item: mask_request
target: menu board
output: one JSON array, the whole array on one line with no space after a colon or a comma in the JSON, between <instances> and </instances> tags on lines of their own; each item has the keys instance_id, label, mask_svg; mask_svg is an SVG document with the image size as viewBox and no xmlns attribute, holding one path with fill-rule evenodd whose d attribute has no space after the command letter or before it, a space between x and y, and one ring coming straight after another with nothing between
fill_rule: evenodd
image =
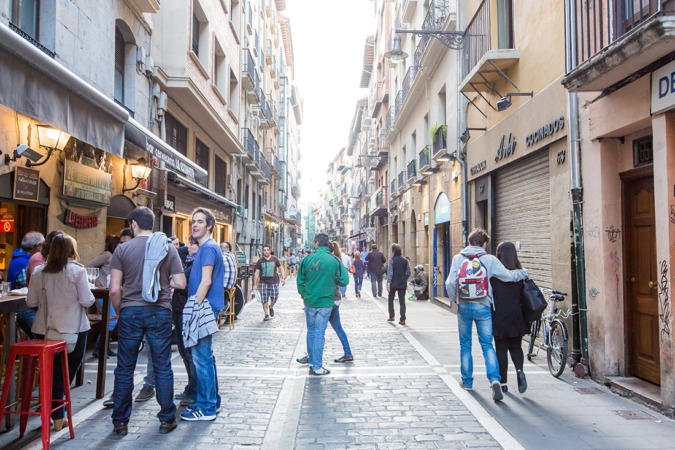
<instances>
[{"instance_id":1,"label":"menu board","mask_svg":"<svg viewBox=\"0 0 675 450\"><path fill-rule=\"evenodd\" d=\"M40 173L39 170L30 169L25 167L16 166L14 176L14 199L28 201L37 202L39 198Z\"/></svg>"},{"instance_id":2,"label":"menu board","mask_svg":"<svg viewBox=\"0 0 675 450\"><path fill-rule=\"evenodd\" d=\"M235 254L236 254L237 262L240 264L246 264L246 256L245 252L241 251L236 251Z\"/></svg>"}]
</instances>

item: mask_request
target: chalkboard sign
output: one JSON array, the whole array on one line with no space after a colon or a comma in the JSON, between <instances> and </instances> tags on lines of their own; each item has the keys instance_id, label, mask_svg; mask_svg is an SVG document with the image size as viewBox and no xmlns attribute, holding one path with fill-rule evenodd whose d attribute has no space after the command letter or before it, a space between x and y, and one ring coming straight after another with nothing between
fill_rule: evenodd
<instances>
[{"instance_id":1,"label":"chalkboard sign","mask_svg":"<svg viewBox=\"0 0 675 450\"><path fill-rule=\"evenodd\" d=\"M30 169L25 167L17 166L15 168L14 181L14 199L34 202L38 202L39 196L40 174L39 170Z\"/></svg>"},{"instance_id":2,"label":"chalkboard sign","mask_svg":"<svg viewBox=\"0 0 675 450\"><path fill-rule=\"evenodd\" d=\"M245 252L241 251L236 251L235 254L236 254L237 262L240 264L246 264L246 256Z\"/></svg>"}]
</instances>

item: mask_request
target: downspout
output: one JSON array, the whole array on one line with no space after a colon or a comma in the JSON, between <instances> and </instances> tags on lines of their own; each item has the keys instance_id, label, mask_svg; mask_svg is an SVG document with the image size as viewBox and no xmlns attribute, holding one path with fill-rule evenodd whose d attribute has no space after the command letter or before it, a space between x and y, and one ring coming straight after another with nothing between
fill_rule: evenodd
<instances>
[{"instance_id":1,"label":"downspout","mask_svg":"<svg viewBox=\"0 0 675 450\"><path fill-rule=\"evenodd\" d=\"M461 194L462 228L462 241L460 247L464 247L467 243L468 229L468 211L467 188L466 151L466 145L461 142L460 137L462 133L461 131L465 125L466 121L466 107L464 98L460 92L462 60L461 49L456 51L456 57L457 61L456 66L456 102L457 108L456 113L457 117L456 142L457 147L456 154L456 158L460 165L461 177ZM461 10L460 3L458 0L456 11L457 16L456 21L457 24L456 29L460 29L461 17Z\"/></svg>"},{"instance_id":2,"label":"downspout","mask_svg":"<svg viewBox=\"0 0 675 450\"><path fill-rule=\"evenodd\" d=\"M570 188L573 210L573 268L576 282L574 287L575 291L573 297L573 331L575 335L573 357L579 358L579 346L576 341L580 342L580 360L573 362L574 373L579 379L590 374L588 347L588 333L585 272L585 257L583 219L583 193L581 176L580 141L578 122L578 94L567 91L568 101L569 133L568 137L570 160ZM573 26L575 22L575 10L571 4L571 0L565 0L566 44L566 65L568 72L574 68L577 60L576 45L576 35Z\"/></svg>"}]
</instances>

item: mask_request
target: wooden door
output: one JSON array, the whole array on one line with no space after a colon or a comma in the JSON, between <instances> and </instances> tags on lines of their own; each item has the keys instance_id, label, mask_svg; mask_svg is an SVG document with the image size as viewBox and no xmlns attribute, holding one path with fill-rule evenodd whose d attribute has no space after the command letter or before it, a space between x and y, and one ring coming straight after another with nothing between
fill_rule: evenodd
<instances>
[{"instance_id":1,"label":"wooden door","mask_svg":"<svg viewBox=\"0 0 675 450\"><path fill-rule=\"evenodd\" d=\"M652 176L628 182L624 186L625 223L626 229L625 243L627 287L626 291L629 358L633 375L651 382L660 385L659 330L658 302L656 285L657 277L654 200L654 186Z\"/></svg>"}]
</instances>

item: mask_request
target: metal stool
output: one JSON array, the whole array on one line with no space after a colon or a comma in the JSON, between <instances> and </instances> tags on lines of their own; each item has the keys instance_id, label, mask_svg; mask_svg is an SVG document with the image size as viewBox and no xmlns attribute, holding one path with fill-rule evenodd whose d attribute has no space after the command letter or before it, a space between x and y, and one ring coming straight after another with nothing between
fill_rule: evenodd
<instances>
[{"instance_id":1,"label":"metal stool","mask_svg":"<svg viewBox=\"0 0 675 450\"><path fill-rule=\"evenodd\" d=\"M42 437L43 449L48 450L50 443L50 419L51 413L62 406L66 407L71 440L75 437L72 421L72 414L66 343L61 340L29 340L11 345L10 356L5 376L0 404L0 423L5 414L20 414L20 437L23 437L27 425L28 415L40 415L42 424ZM24 359L22 399L6 406L10 382L14 372L14 366L17 355ZM52 399L52 380L54 356L61 352L61 359L65 399ZM31 397L34 376L38 360L40 364L40 398ZM40 412L29 411L31 400L40 400ZM12 411L11 409L21 403L21 411ZM62 403L56 408L51 407L52 402Z\"/></svg>"}]
</instances>

